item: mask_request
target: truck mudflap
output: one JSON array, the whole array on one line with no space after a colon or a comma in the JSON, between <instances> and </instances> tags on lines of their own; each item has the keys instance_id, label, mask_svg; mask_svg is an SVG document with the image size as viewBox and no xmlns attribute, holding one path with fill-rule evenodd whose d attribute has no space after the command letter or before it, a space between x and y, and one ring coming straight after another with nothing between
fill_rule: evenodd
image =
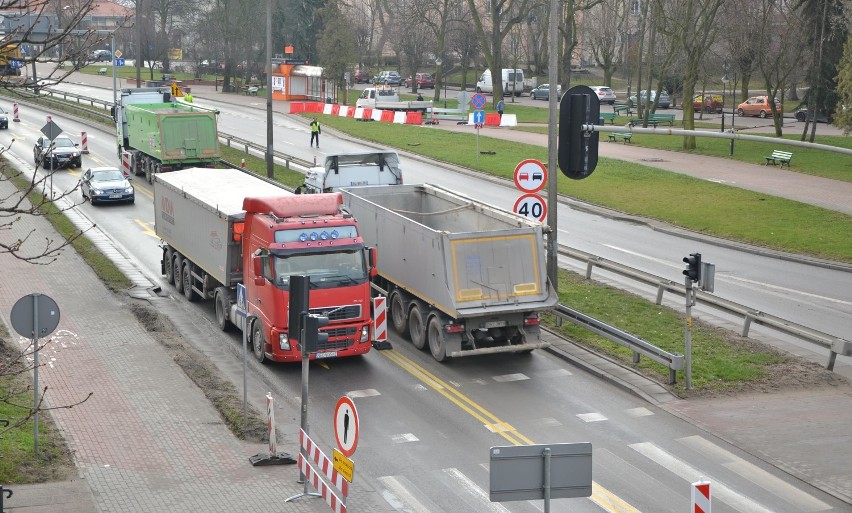
<instances>
[{"instance_id":1,"label":"truck mudflap","mask_svg":"<svg viewBox=\"0 0 852 513\"><path fill-rule=\"evenodd\" d=\"M526 352L538 349L542 349L550 346L550 342L536 342L534 343L530 343L479 348L475 349L450 351L446 354L450 357L461 357L488 354L516 352Z\"/></svg>"}]
</instances>

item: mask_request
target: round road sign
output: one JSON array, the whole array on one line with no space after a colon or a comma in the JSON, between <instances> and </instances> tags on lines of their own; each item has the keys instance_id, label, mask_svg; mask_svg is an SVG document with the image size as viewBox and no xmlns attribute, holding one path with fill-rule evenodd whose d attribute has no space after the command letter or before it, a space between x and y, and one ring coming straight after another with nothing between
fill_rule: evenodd
<instances>
[{"instance_id":1,"label":"round road sign","mask_svg":"<svg viewBox=\"0 0 852 513\"><path fill-rule=\"evenodd\" d=\"M334 417L334 429L338 449L346 456L350 458L355 451L357 444L359 432L359 423L356 409L352 400L348 396L343 396L338 401L335 408Z\"/></svg>"},{"instance_id":2,"label":"round road sign","mask_svg":"<svg viewBox=\"0 0 852 513\"><path fill-rule=\"evenodd\" d=\"M40 338L50 334L56 329L60 320L60 311L58 306L52 298L44 294L32 293L21 298L16 302L11 311L10 320L15 331L23 337L34 338ZM37 323L38 334L33 333Z\"/></svg>"},{"instance_id":3,"label":"round road sign","mask_svg":"<svg viewBox=\"0 0 852 513\"><path fill-rule=\"evenodd\" d=\"M485 106L487 102L487 98L482 93L477 93L471 98L471 102L472 106L476 109L481 109Z\"/></svg>"},{"instance_id":4,"label":"round road sign","mask_svg":"<svg viewBox=\"0 0 852 513\"><path fill-rule=\"evenodd\" d=\"M518 198L514 206L513 211L523 216L543 222L546 218L547 214L547 207L542 197L534 193L527 193Z\"/></svg>"},{"instance_id":5,"label":"round road sign","mask_svg":"<svg viewBox=\"0 0 852 513\"><path fill-rule=\"evenodd\" d=\"M514 171L514 181L517 188L523 192L530 193L534 193L543 189L547 183L548 175L547 170L545 165L539 161L534 159L528 159L519 163Z\"/></svg>"}]
</instances>

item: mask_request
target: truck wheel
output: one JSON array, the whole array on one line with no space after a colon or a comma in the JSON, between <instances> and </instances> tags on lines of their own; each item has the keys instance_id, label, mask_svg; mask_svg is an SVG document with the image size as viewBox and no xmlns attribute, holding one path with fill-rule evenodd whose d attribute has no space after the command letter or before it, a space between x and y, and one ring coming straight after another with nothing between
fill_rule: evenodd
<instances>
[{"instance_id":1,"label":"truck wheel","mask_svg":"<svg viewBox=\"0 0 852 513\"><path fill-rule=\"evenodd\" d=\"M192 263L188 260L184 259L182 270L183 293L187 300L191 302L196 300L199 297L192 287L193 282L192 271Z\"/></svg>"},{"instance_id":2,"label":"truck wheel","mask_svg":"<svg viewBox=\"0 0 852 513\"><path fill-rule=\"evenodd\" d=\"M146 181L150 184L154 183L153 182L153 172L151 163L146 161L144 165L145 175Z\"/></svg>"},{"instance_id":3,"label":"truck wheel","mask_svg":"<svg viewBox=\"0 0 852 513\"><path fill-rule=\"evenodd\" d=\"M264 363L266 359L265 350L265 343L263 331L263 322L259 319L255 319L252 329L252 346L253 352L259 363Z\"/></svg>"},{"instance_id":4,"label":"truck wheel","mask_svg":"<svg viewBox=\"0 0 852 513\"><path fill-rule=\"evenodd\" d=\"M178 293L183 293L183 281L182 260L179 254L175 254L173 258L173 263L172 263L174 278L174 284L176 289Z\"/></svg>"},{"instance_id":5,"label":"truck wheel","mask_svg":"<svg viewBox=\"0 0 852 513\"><path fill-rule=\"evenodd\" d=\"M436 361L441 362L445 361L447 359L446 352L446 346L442 326L438 316L433 316L429 321L427 334L429 346L432 355Z\"/></svg>"},{"instance_id":6,"label":"truck wheel","mask_svg":"<svg viewBox=\"0 0 852 513\"><path fill-rule=\"evenodd\" d=\"M408 324L407 314L405 306L405 299L402 293L397 290L393 290L390 295L390 307L391 319L394 328L397 333L404 336L407 335L407 322Z\"/></svg>"},{"instance_id":7,"label":"truck wheel","mask_svg":"<svg viewBox=\"0 0 852 513\"><path fill-rule=\"evenodd\" d=\"M214 299L217 324L222 331L228 331L230 324L228 318L228 312L230 305L228 290L224 287L217 287L214 292Z\"/></svg>"},{"instance_id":8,"label":"truck wheel","mask_svg":"<svg viewBox=\"0 0 852 513\"><path fill-rule=\"evenodd\" d=\"M174 284L174 269L173 265L174 261L173 256L173 251L169 248L164 249L163 261L164 273L166 280L170 284Z\"/></svg>"},{"instance_id":9,"label":"truck wheel","mask_svg":"<svg viewBox=\"0 0 852 513\"><path fill-rule=\"evenodd\" d=\"M421 310L417 305L410 310L408 317L409 336L415 348L422 350L426 345L426 326L423 314Z\"/></svg>"}]
</instances>

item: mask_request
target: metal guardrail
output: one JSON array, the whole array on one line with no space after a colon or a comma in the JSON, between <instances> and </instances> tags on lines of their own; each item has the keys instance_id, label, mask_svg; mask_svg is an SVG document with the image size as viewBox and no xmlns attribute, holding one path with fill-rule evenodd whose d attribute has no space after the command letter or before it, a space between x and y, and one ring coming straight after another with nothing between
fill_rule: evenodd
<instances>
[{"instance_id":1,"label":"metal guardrail","mask_svg":"<svg viewBox=\"0 0 852 513\"><path fill-rule=\"evenodd\" d=\"M840 338L725 299L720 298L709 293L698 290L696 294L696 301L720 310L726 313L743 317L741 336L747 337L752 323L765 326L814 344L829 350L829 358L825 368L833 371L837 355L852 356L852 342ZM657 276L578 250L564 247L559 249L559 254L586 263L585 279L591 279L593 269L597 267L657 288L656 304L661 306L664 293L669 292L685 298L685 286Z\"/></svg>"}]
</instances>

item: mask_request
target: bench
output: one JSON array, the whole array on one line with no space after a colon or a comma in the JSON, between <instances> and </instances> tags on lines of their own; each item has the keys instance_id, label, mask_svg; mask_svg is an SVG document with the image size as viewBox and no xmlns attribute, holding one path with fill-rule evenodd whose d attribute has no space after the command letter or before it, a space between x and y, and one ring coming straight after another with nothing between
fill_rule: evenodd
<instances>
[{"instance_id":1,"label":"bench","mask_svg":"<svg viewBox=\"0 0 852 513\"><path fill-rule=\"evenodd\" d=\"M614 105L613 110L616 115L622 115L622 113L628 116L632 116L632 110L630 106L626 105Z\"/></svg>"},{"instance_id":2,"label":"bench","mask_svg":"<svg viewBox=\"0 0 852 513\"><path fill-rule=\"evenodd\" d=\"M608 134L608 138L609 142L615 142L620 139L625 143L630 143L633 134L629 132L625 133L617 133L613 132Z\"/></svg>"},{"instance_id":3,"label":"bench","mask_svg":"<svg viewBox=\"0 0 852 513\"><path fill-rule=\"evenodd\" d=\"M630 118L629 123L635 126L642 126L645 122L644 118ZM652 127L656 129L658 122L650 117L649 118L647 124Z\"/></svg>"},{"instance_id":4,"label":"bench","mask_svg":"<svg viewBox=\"0 0 852 513\"><path fill-rule=\"evenodd\" d=\"M764 157L765 159L765 164L763 165L767 165L771 162L775 166L778 162L783 169L785 162L789 169L790 165L790 162L793 156L791 152L780 151L778 150L773 150L771 156Z\"/></svg>"},{"instance_id":5,"label":"bench","mask_svg":"<svg viewBox=\"0 0 852 513\"><path fill-rule=\"evenodd\" d=\"M614 112L610 113L606 112L601 112L599 115L602 124L605 124L608 119L613 125L616 117L616 113Z\"/></svg>"},{"instance_id":6,"label":"bench","mask_svg":"<svg viewBox=\"0 0 852 513\"><path fill-rule=\"evenodd\" d=\"M259 88L255 86L250 86L245 89L245 93L246 95L257 96Z\"/></svg>"},{"instance_id":7,"label":"bench","mask_svg":"<svg viewBox=\"0 0 852 513\"><path fill-rule=\"evenodd\" d=\"M672 127L675 120L675 114L655 114L649 114L649 121L653 120L656 126L657 123L667 123Z\"/></svg>"},{"instance_id":8,"label":"bench","mask_svg":"<svg viewBox=\"0 0 852 513\"><path fill-rule=\"evenodd\" d=\"M107 71L107 68L105 67L101 67L97 72L98 75L106 75ZM63 65L62 67L64 67Z\"/></svg>"}]
</instances>

